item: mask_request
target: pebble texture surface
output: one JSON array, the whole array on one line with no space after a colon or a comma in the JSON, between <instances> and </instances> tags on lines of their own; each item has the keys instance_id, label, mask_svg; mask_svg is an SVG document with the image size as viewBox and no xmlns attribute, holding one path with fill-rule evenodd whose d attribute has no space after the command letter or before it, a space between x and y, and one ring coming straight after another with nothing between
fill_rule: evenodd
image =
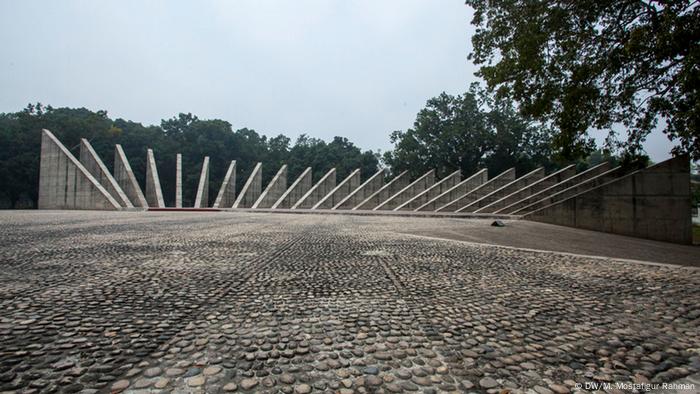
<instances>
[{"instance_id":1,"label":"pebble texture surface","mask_svg":"<svg viewBox=\"0 0 700 394\"><path fill-rule=\"evenodd\" d=\"M640 383L669 382L696 374L700 368L700 271L694 268L618 263L582 257L519 250L403 235L402 230L420 231L420 227L465 228L465 220L386 217L221 213L70 212L0 212L3 230L0 252L0 392L160 392L203 393L236 392L303 393L484 392L561 393L578 392L577 384L627 382Z\"/></svg>"}]
</instances>

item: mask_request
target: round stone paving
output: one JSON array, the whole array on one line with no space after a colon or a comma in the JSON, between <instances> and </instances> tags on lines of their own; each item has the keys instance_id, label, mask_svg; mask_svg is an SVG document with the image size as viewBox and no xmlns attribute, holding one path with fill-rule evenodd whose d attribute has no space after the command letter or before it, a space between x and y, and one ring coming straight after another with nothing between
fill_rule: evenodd
<instances>
[{"instance_id":1,"label":"round stone paving","mask_svg":"<svg viewBox=\"0 0 700 394\"><path fill-rule=\"evenodd\" d=\"M0 392L254 392L285 393L494 392L566 393L584 391L576 387L587 383L666 383L698 372L700 365L700 271L692 268L636 264L435 239L402 234L407 229L449 228L455 231L475 231L462 220L415 218L228 213L3 212L0 255Z\"/></svg>"}]
</instances>

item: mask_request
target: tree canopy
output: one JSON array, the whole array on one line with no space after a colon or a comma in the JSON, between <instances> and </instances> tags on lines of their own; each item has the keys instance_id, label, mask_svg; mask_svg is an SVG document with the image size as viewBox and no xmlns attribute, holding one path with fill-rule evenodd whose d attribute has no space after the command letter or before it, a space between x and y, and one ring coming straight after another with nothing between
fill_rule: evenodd
<instances>
[{"instance_id":1,"label":"tree canopy","mask_svg":"<svg viewBox=\"0 0 700 394\"><path fill-rule=\"evenodd\" d=\"M478 29L472 38L473 51L468 57L481 67L479 73L499 95L516 101L522 114L550 122L558 132L553 135L553 145L562 156L569 158L584 156L596 147L589 133L593 129L609 130L608 144L613 148L622 147L632 157L642 152L642 142L659 121L665 123L664 132L677 144L673 153L689 152L694 159L700 159L700 105L698 101L700 82L700 10L698 1L676 0L586 0L580 1L508 0L465 0L475 11L472 22ZM627 130L626 138L616 137L614 130L618 124Z\"/></svg>"},{"instance_id":2,"label":"tree canopy","mask_svg":"<svg viewBox=\"0 0 700 394\"><path fill-rule=\"evenodd\" d=\"M408 171L414 178L435 168L438 176L444 176L456 170L460 170L464 176L469 176L481 168L488 168L490 174L494 175L514 166L520 174L540 166L552 167L556 164L550 161L551 152L549 146L550 133L547 128L529 121L520 116L508 99L494 99L481 90L474 83L464 95L454 96L444 93L427 101L426 107L418 113L413 128L403 131L394 131L390 137L395 146L394 150L384 153L384 160L394 172Z\"/></svg>"},{"instance_id":3,"label":"tree canopy","mask_svg":"<svg viewBox=\"0 0 700 394\"><path fill-rule=\"evenodd\" d=\"M151 147L154 151L166 205L174 205L175 181L175 155L182 153L183 185L183 203L187 206L193 204L204 155L210 157L210 199L215 198L230 161L237 160L237 188L240 189L257 162L263 162L263 183L267 183L285 162L289 165L289 176L292 180L308 166L313 167L313 177L318 180L329 168L336 167L338 177L344 177L356 168L361 168L362 176L368 176L378 170L379 158L373 151L363 151L345 138L337 137L329 142L301 135L293 145L289 137L282 135L269 138L251 129L243 128L234 131L230 123L219 119L203 120L191 114L182 114L162 121L160 126L148 126L122 119L110 119L105 111L94 112L83 108L57 108L36 104L15 113L0 113L0 208L36 208L39 171L41 129L46 128L52 131L77 158L80 138L88 139L109 169L113 168L114 144L121 144L141 185L145 185L146 149Z\"/></svg>"}]
</instances>

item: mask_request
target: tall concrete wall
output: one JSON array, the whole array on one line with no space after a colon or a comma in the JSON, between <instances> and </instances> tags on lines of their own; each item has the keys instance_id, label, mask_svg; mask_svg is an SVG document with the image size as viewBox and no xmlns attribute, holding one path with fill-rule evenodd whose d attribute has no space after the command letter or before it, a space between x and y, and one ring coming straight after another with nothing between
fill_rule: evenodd
<instances>
[{"instance_id":1,"label":"tall concrete wall","mask_svg":"<svg viewBox=\"0 0 700 394\"><path fill-rule=\"evenodd\" d=\"M488 181L488 173L486 169L482 169L468 178L462 181L415 209L413 211L435 211L439 208L447 204L477 188Z\"/></svg>"},{"instance_id":2,"label":"tall concrete wall","mask_svg":"<svg viewBox=\"0 0 700 394\"><path fill-rule=\"evenodd\" d=\"M233 208L250 208L258 199L262 191L262 163L257 163L248 179L244 185L233 206Z\"/></svg>"},{"instance_id":3,"label":"tall concrete wall","mask_svg":"<svg viewBox=\"0 0 700 394\"><path fill-rule=\"evenodd\" d=\"M474 212L486 206L511 193L529 185L543 178L545 174L545 169L540 167L522 176L503 186L467 205L457 210L456 212Z\"/></svg>"},{"instance_id":4,"label":"tall concrete wall","mask_svg":"<svg viewBox=\"0 0 700 394\"><path fill-rule=\"evenodd\" d=\"M361 185L352 191L337 204L333 208L334 210L339 209L351 209L363 201L368 197L380 189L384 185L386 173L386 169L381 169L374 174Z\"/></svg>"},{"instance_id":5,"label":"tall concrete wall","mask_svg":"<svg viewBox=\"0 0 700 394\"><path fill-rule=\"evenodd\" d=\"M154 156L152 149L147 149L146 190L146 199L148 202L149 207L156 207L161 208L165 207L161 186Z\"/></svg>"},{"instance_id":6,"label":"tall concrete wall","mask_svg":"<svg viewBox=\"0 0 700 394\"><path fill-rule=\"evenodd\" d=\"M609 163L605 162L586 170L578 174L574 174L555 184L525 197L498 210L494 213L501 214L515 214L523 208L528 206L547 197L557 193L570 187L602 174L610 169Z\"/></svg>"},{"instance_id":7,"label":"tall concrete wall","mask_svg":"<svg viewBox=\"0 0 700 394\"><path fill-rule=\"evenodd\" d=\"M317 203L311 209L331 209L353 191L360 186L360 169L356 169L350 174Z\"/></svg>"},{"instance_id":8,"label":"tall concrete wall","mask_svg":"<svg viewBox=\"0 0 700 394\"><path fill-rule=\"evenodd\" d=\"M213 208L231 208L235 201L236 162L237 161L232 160L225 175L213 206Z\"/></svg>"},{"instance_id":9,"label":"tall concrete wall","mask_svg":"<svg viewBox=\"0 0 700 394\"><path fill-rule=\"evenodd\" d=\"M90 143L82 137L80 145L80 162L87 170L107 191L111 196L117 200L121 207L133 208L133 206L128 198L117 182L94 150Z\"/></svg>"},{"instance_id":10,"label":"tall concrete wall","mask_svg":"<svg viewBox=\"0 0 700 394\"><path fill-rule=\"evenodd\" d=\"M548 194L544 197L516 211L515 214L523 215L529 213L556 202L564 200L582 192L604 184L625 174L624 169L618 166L591 178L571 186L567 188L552 194Z\"/></svg>"},{"instance_id":11,"label":"tall concrete wall","mask_svg":"<svg viewBox=\"0 0 700 394\"><path fill-rule=\"evenodd\" d=\"M175 189L175 204L176 208L182 208L182 156L179 152L176 156L176 176L175 180L176 184Z\"/></svg>"},{"instance_id":12,"label":"tall concrete wall","mask_svg":"<svg viewBox=\"0 0 700 394\"><path fill-rule=\"evenodd\" d=\"M404 171L393 178L387 183L356 206L351 209L354 210L371 210L378 206L381 203L407 186L410 182L408 171Z\"/></svg>"},{"instance_id":13,"label":"tall concrete wall","mask_svg":"<svg viewBox=\"0 0 700 394\"><path fill-rule=\"evenodd\" d=\"M207 155L204 159L200 175L194 206L196 208L204 208L208 207L209 201L208 195L209 193L209 158Z\"/></svg>"},{"instance_id":14,"label":"tall concrete wall","mask_svg":"<svg viewBox=\"0 0 700 394\"><path fill-rule=\"evenodd\" d=\"M293 209L309 209L314 206L333 189L336 187L336 169L332 168L305 194L290 208Z\"/></svg>"},{"instance_id":15,"label":"tall concrete wall","mask_svg":"<svg viewBox=\"0 0 700 394\"><path fill-rule=\"evenodd\" d=\"M461 181L461 171L457 170L439 181L425 190L419 193L394 209L395 211L399 211L403 210L408 211L412 211L455 186Z\"/></svg>"},{"instance_id":16,"label":"tall concrete wall","mask_svg":"<svg viewBox=\"0 0 700 394\"><path fill-rule=\"evenodd\" d=\"M426 173L404 188L381 203L372 210L392 210L416 195L433 185L435 181L435 170L431 170Z\"/></svg>"},{"instance_id":17,"label":"tall concrete wall","mask_svg":"<svg viewBox=\"0 0 700 394\"><path fill-rule=\"evenodd\" d=\"M97 180L58 140L50 131L44 129L42 132L38 202L38 209L78 209L115 210L120 208L119 204Z\"/></svg>"},{"instance_id":18,"label":"tall concrete wall","mask_svg":"<svg viewBox=\"0 0 700 394\"><path fill-rule=\"evenodd\" d=\"M680 156L615 179L526 215L526 219L553 224L683 244L692 244L692 231L690 189L690 161L688 156Z\"/></svg>"},{"instance_id":19,"label":"tall concrete wall","mask_svg":"<svg viewBox=\"0 0 700 394\"><path fill-rule=\"evenodd\" d=\"M476 211L478 213L492 213L534 194L540 191L548 188L574 175L575 175L575 165L570 165L555 172L531 184L521 188L511 193Z\"/></svg>"},{"instance_id":20,"label":"tall concrete wall","mask_svg":"<svg viewBox=\"0 0 700 394\"><path fill-rule=\"evenodd\" d=\"M307 167L297 178L292 184L271 207L273 209L289 209L307 193L312 187L312 167Z\"/></svg>"},{"instance_id":21,"label":"tall concrete wall","mask_svg":"<svg viewBox=\"0 0 700 394\"><path fill-rule=\"evenodd\" d=\"M515 180L515 169L512 168L507 170L471 191L440 207L435 211L440 212L453 212L460 208L465 206L481 198Z\"/></svg>"},{"instance_id":22,"label":"tall concrete wall","mask_svg":"<svg viewBox=\"0 0 700 394\"><path fill-rule=\"evenodd\" d=\"M252 207L253 208L271 208L287 189L287 177L288 167L285 163L278 171Z\"/></svg>"},{"instance_id":23,"label":"tall concrete wall","mask_svg":"<svg viewBox=\"0 0 700 394\"><path fill-rule=\"evenodd\" d=\"M136 179L129 162L120 144L115 145L114 174L115 179L134 206L146 208L148 205L143 192Z\"/></svg>"}]
</instances>

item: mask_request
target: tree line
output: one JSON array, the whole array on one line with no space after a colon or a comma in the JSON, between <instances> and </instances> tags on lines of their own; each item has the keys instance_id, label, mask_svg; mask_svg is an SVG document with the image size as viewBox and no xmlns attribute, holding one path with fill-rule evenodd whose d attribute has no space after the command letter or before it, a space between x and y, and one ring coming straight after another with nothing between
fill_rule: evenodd
<instances>
[{"instance_id":1,"label":"tree line","mask_svg":"<svg viewBox=\"0 0 700 394\"><path fill-rule=\"evenodd\" d=\"M183 204L190 207L194 201L203 159L206 155L210 157L210 200L214 200L231 159L237 161L236 187L239 191L257 162L262 162L263 184L267 183L284 163L288 164L288 177L293 180L308 166L313 167L313 176L316 181L331 168L336 167L339 180L359 167L362 174L374 173L379 168L379 156L371 150L363 151L346 138L336 137L329 142L301 134L293 144L289 137L282 135L269 138L247 128L234 130L229 122L217 119L203 120L191 114L182 114L162 121L159 126L145 126L140 123L122 119L111 119L105 111L93 111L83 108L56 108L36 103L18 112L0 114L0 208L33 208L37 206L41 133L43 127L50 130L78 158L80 138L86 138L109 169L113 169L115 144L121 144L140 184L145 186L146 148L153 148L166 205L174 207L176 153L182 153Z\"/></svg>"}]
</instances>

